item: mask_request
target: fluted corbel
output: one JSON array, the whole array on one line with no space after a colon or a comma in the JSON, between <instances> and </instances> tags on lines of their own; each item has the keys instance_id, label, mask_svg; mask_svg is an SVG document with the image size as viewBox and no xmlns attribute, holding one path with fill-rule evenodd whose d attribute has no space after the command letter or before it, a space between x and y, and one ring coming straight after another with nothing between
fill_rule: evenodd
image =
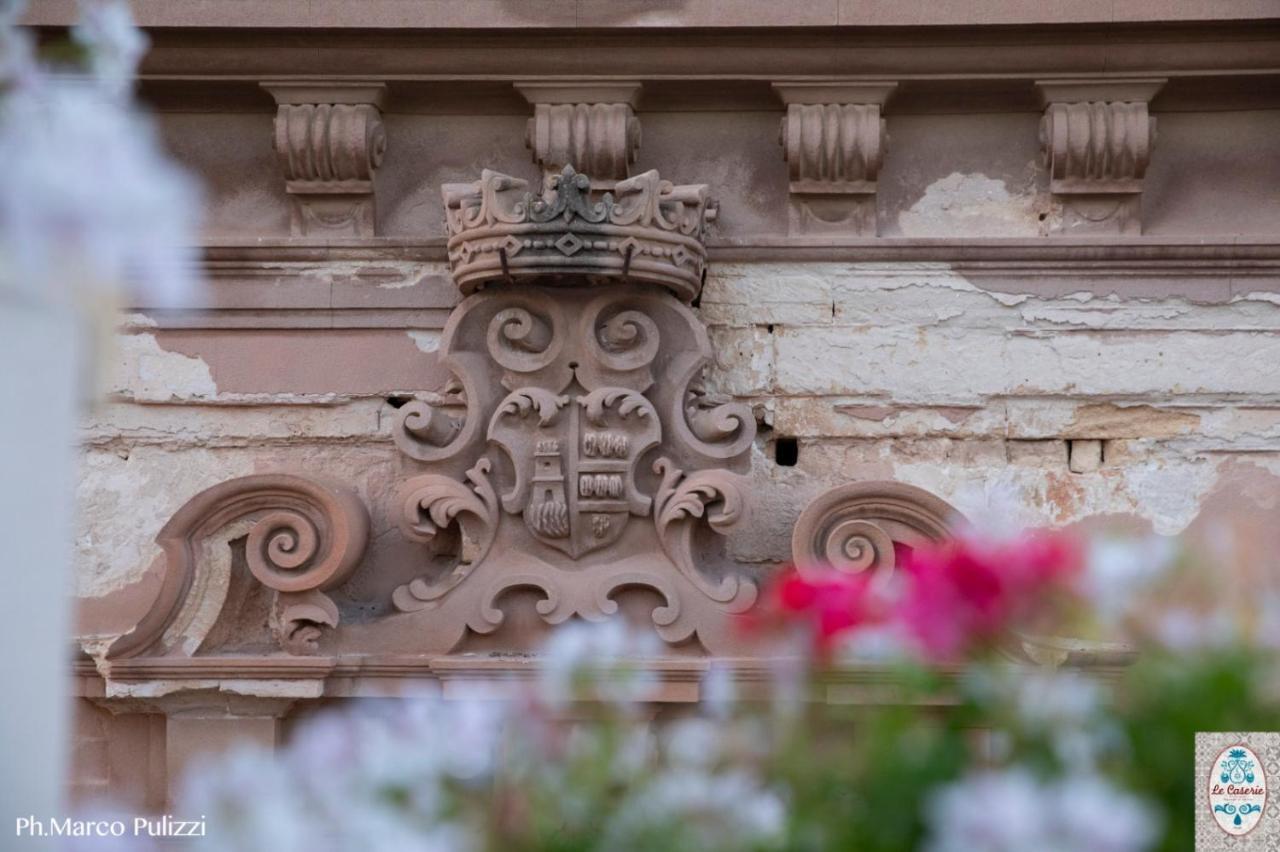
<instances>
[{"instance_id":1,"label":"fluted corbel","mask_svg":"<svg viewBox=\"0 0 1280 852\"><path fill-rule=\"evenodd\" d=\"M387 148L381 113L386 85L378 83L312 82L265 82L261 84L277 101L274 143L284 172L291 213L291 231L295 236L370 237L376 233L376 213L374 176Z\"/></svg>"},{"instance_id":2,"label":"fluted corbel","mask_svg":"<svg viewBox=\"0 0 1280 852\"><path fill-rule=\"evenodd\" d=\"M772 85L788 109L782 121L780 139L790 176L789 230L794 234L836 234L873 237L877 232L876 201L877 180L884 153L884 122L880 113L897 85L893 82L835 79L779 83Z\"/></svg>"},{"instance_id":3,"label":"fluted corbel","mask_svg":"<svg viewBox=\"0 0 1280 852\"><path fill-rule=\"evenodd\" d=\"M518 90L534 108L534 115L528 122L526 143L545 174L557 174L568 164L578 172L591 175L594 182L605 188L628 177L640 147L640 122L634 113L642 88L640 82L592 81L528 81L514 84Z\"/></svg>"},{"instance_id":4,"label":"fluted corbel","mask_svg":"<svg viewBox=\"0 0 1280 852\"><path fill-rule=\"evenodd\" d=\"M1043 158L1050 174L1050 190L1062 204L1063 213L1057 233L1137 234L1141 232L1141 194L1155 139L1156 121L1149 113L1148 104L1166 82L1163 78L1087 80L1083 79L1042 80L1037 82L1044 109L1040 132Z\"/></svg>"}]
</instances>

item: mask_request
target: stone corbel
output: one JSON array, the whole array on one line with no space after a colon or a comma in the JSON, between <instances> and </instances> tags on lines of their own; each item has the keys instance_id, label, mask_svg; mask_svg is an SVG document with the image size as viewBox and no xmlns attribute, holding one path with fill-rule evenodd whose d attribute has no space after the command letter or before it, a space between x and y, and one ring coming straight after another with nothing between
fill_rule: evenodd
<instances>
[{"instance_id":1,"label":"stone corbel","mask_svg":"<svg viewBox=\"0 0 1280 852\"><path fill-rule=\"evenodd\" d=\"M272 94L278 106L275 122L275 148L284 171L290 202L291 231L294 236L371 237L376 231L374 176L387 148L381 113L386 86L381 83L295 82L263 82L262 87Z\"/></svg>"},{"instance_id":2,"label":"stone corbel","mask_svg":"<svg viewBox=\"0 0 1280 852\"><path fill-rule=\"evenodd\" d=\"M559 173L566 165L593 177L593 188L611 188L613 184L628 177L631 166L636 160L641 140L640 123L634 112L641 90L640 82L551 81L518 82L515 86L534 108L534 116L528 122L526 144L532 150L534 159L548 175Z\"/></svg>"},{"instance_id":3,"label":"stone corbel","mask_svg":"<svg viewBox=\"0 0 1280 852\"><path fill-rule=\"evenodd\" d=\"M1143 181L1155 141L1156 121L1149 113L1148 104L1165 83L1165 79L1131 79L1113 80L1063 79L1036 82L1045 108L1040 131L1042 153L1050 175L1050 190L1064 206L1060 233L1133 234L1141 233L1141 197Z\"/></svg>"},{"instance_id":4,"label":"stone corbel","mask_svg":"<svg viewBox=\"0 0 1280 852\"><path fill-rule=\"evenodd\" d=\"M877 231L876 202L877 177L884 156L884 123L880 113L896 87L895 82L834 79L828 80L775 83L774 88L788 109L781 126L780 140L789 169L790 181L789 229L792 234L840 234L854 236L874 236Z\"/></svg>"}]
</instances>

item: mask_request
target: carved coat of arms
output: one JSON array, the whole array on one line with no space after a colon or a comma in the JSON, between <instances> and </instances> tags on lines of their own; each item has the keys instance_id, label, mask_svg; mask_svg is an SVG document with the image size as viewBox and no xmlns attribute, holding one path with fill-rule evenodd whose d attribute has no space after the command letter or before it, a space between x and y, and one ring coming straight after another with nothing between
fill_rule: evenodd
<instances>
[{"instance_id":1,"label":"carved coat of arms","mask_svg":"<svg viewBox=\"0 0 1280 852\"><path fill-rule=\"evenodd\" d=\"M605 618L617 609L616 596L636 588L659 597L652 617L660 635L672 642L715 641L721 614L741 611L755 599L755 585L695 561L694 525L703 521L719 532L741 520L743 502L734 468L744 469L755 425L745 404L709 398L700 387L701 371L710 359L710 341L688 302L696 295L705 255L701 240L709 208L704 187L673 187L650 172L618 183L617 195L589 196L589 181L569 169L536 198L516 179L487 172L478 184L446 186L451 266L460 287L470 294L452 313L439 347L440 361L459 381L453 405L416 401L402 407L394 438L403 452L432 469L405 482L398 495L401 527L410 538L440 546L442 529L458 530L457 561L445 575L426 575L396 589L392 601L404 613L430 612L422 621L432 646L450 651L467 631L490 634L504 622L503 596L518 589L541 594L536 610L550 624L572 617Z\"/></svg>"}]
</instances>

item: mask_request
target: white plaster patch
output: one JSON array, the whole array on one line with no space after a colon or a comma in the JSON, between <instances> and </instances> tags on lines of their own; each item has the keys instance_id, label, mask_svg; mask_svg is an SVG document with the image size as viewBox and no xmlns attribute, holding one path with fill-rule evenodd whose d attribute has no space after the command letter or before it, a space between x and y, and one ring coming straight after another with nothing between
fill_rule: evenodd
<instances>
[{"instance_id":1,"label":"white plaster patch","mask_svg":"<svg viewBox=\"0 0 1280 852\"><path fill-rule=\"evenodd\" d=\"M905 236L941 237L946 236L1041 236L1046 232L1052 204L1048 198L1034 193L1020 194L1011 193L1004 181L977 174L953 173L927 186L924 194L907 210L901 212L898 217L899 228Z\"/></svg>"},{"instance_id":2,"label":"white plaster patch","mask_svg":"<svg viewBox=\"0 0 1280 852\"><path fill-rule=\"evenodd\" d=\"M1134 511L1152 523L1155 532L1164 535L1175 535L1183 531L1197 516L1204 498L1214 486L1217 478L1217 466L1209 461L1166 458L1134 464L1124 469L1125 484L1131 498Z\"/></svg>"},{"instance_id":3,"label":"white plaster patch","mask_svg":"<svg viewBox=\"0 0 1280 852\"><path fill-rule=\"evenodd\" d=\"M198 492L217 483L254 472L253 458L244 454L191 449L178 456L161 448L133 447L123 458L114 451L90 451L83 458L77 490L77 536L75 542L75 595L84 598L102 596L139 580L160 550L153 542L157 533L177 509Z\"/></svg>"},{"instance_id":4,"label":"white plaster patch","mask_svg":"<svg viewBox=\"0 0 1280 852\"><path fill-rule=\"evenodd\" d=\"M429 331L411 330L406 332L420 352L429 353L434 353L438 351L441 338L440 332L436 331Z\"/></svg>"},{"instance_id":5,"label":"white plaster patch","mask_svg":"<svg viewBox=\"0 0 1280 852\"><path fill-rule=\"evenodd\" d=\"M109 388L112 393L128 396L140 401L157 402L187 399L205 399L217 396L217 387L208 365L201 359L162 349L153 333L117 335L118 356L109 381Z\"/></svg>"}]
</instances>

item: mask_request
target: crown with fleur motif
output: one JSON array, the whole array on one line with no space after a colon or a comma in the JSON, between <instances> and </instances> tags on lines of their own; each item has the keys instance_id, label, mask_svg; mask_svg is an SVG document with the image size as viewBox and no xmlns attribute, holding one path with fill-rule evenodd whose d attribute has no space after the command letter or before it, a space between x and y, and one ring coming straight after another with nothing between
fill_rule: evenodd
<instances>
[{"instance_id":1,"label":"crown with fleur motif","mask_svg":"<svg viewBox=\"0 0 1280 852\"><path fill-rule=\"evenodd\" d=\"M491 281L538 281L542 283L600 283L613 280L631 280L663 285L687 302L693 300L700 290L706 258L704 239L706 227L716 214L706 185L674 185L652 170L618 182L612 193L592 194L590 179L567 165L561 173L548 177L541 197L529 192L527 181L485 169L478 182L442 186L448 229L448 258L453 279L463 293L470 293Z\"/></svg>"}]
</instances>

